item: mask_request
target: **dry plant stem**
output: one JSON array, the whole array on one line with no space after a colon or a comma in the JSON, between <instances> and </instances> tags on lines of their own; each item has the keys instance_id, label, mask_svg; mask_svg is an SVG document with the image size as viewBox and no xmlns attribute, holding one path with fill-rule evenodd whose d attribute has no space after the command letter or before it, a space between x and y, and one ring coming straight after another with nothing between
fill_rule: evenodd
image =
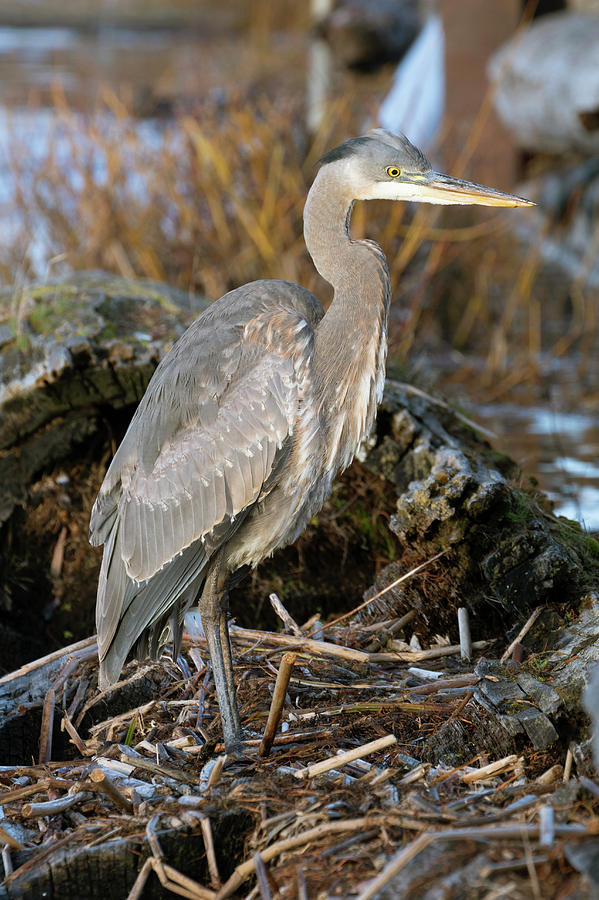
<instances>
[{"instance_id":1,"label":"dry plant stem","mask_svg":"<svg viewBox=\"0 0 599 900\"><path fill-rule=\"evenodd\" d=\"M88 799L92 796L89 792L83 791L73 794L67 794L66 796L53 800L45 801L37 803L28 803L23 805L21 812L24 818L29 818L55 815L63 812L82 801Z\"/></svg>"},{"instance_id":2,"label":"dry plant stem","mask_svg":"<svg viewBox=\"0 0 599 900\"><path fill-rule=\"evenodd\" d=\"M22 676L27 675L39 668L41 668L57 660L71 656L75 657L79 660L91 658L97 653L97 645L96 636L94 635L60 650L52 652L46 656L31 662L23 666L19 669L0 678L0 684L6 684Z\"/></svg>"},{"instance_id":3,"label":"dry plant stem","mask_svg":"<svg viewBox=\"0 0 599 900\"><path fill-rule=\"evenodd\" d=\"M193 880L184 875L174 868L161 860L151 857L150 862L160 881L162 886L171 892L183 897L189 898L189 900L214 900L217 896L215 892L203 887Z\"/></svg>"},{"instance_id":4,"label":"dry plant stem","mask_svg":"<svg viewBox=\"0 0 599 900\"><path fill-rule=\"evenodd\" d=\"M573 761L573 753L571 748L569 747L567 751L565 760L564 765L563 778L563 782L566 783L570 778L572 769Z\"/></svg>"},{"instance_id":5,"label":"dry plant stem","mask_svg":"<svg viewBox=\"0 0 599 900\"><path fill-rule=\"evenodd\" d=\"M44 764L50 760L52 751L52 735L54 718L55 696L55 692L52 686L47 692L44 702L42 714L42 719L40 731L39 752L39 763Z\"/></svg>"},{"instance_id":6,"label":"dry plant stem","mask_svg":"<svg viewBox=\"0 0 599 900\"><path fill-rule=\"evenodd\" d=\"M408 572L398 578L376 594L348 612L318 628L319 631L329 628L350 617L375 601L401 583L407 580L447 553L447 550L443 550L429 559L415 567Z\"/></svg>"},{"instance_id":7,"label":"dry plant stem","mask_svg":"<svg viewBox=\"0 0 599 900\"><path fill-rule=\"evenodd\" d=\"M261 900L272 900L272 895L270 889L265 865L260 852L256 852L253 857L253 862L257 880Z\"/></svg>"},{"instance_id":8,"label":"dry plant stem","mask_svg":"<svg viewBox=\"0 0 599 900\"><path fill-rule=\"evenodd\" d=\"M126 899L127 900L140 900L144 888L149 875L152 870L152 857L148 857L145 861L142 867L139 871L134 883Z\"/></svg>"},{"instance_id":9,"label":"dry plant stem","mask_svg":"<svg viewBox=\"0 0 599 900\"><path fill-rule=\"evenodd\" d=\"M447 656L455 655L460 652L460 645L450 645L448 646L437 647L426 650L418 651L394 650L391 652L369 654L369 662L379 662L399 660L410 662L441 658ZM472 643L472 649L483 649L489 645L493 641L477 641ZM392 648L394 643L392 640L391 646Z\"/></svg>"},{"instance_id":10,"label":"dry plant stem","mask_svg":"<svg viewBox=\"0 0 599 900\"><path fill-rule=\"evenodd\" d=\"M215 762L208 779L207 787L210 788L214 787L219 781L228 758L226 754L219 757Z\"/></svg>"},{"instance_id":11,"label":"dry plant stem","mask_svg":"<svg viewBox=\"0 0 599 900\"><path fill-rule=\"evenodd\" d=\"M302 632L300 628L288 611L286 609L276 593L271 593L269 596L269 600L275 612L284 623L288 630L292 631L296 636L303 637Z\"/></svg>"},{"instance_id":12,"label":"dry plant stem","mask_svg":"<svg viewBox=\"0 0 599 900\"><path fill-rule=\"evenodd\" d=\"M4 868L4 872L5 876L9 876L14 870L10 853L10 848L6 843L2 848L1 854Z\"/></svg>"},{"instance_id":13,"label":"dry plant stem","mask_svg":"<svg viewBox=\"0 0 599 900\"><path fill-rule=\"evenodd\" d=\"M117 786L101 768L96 768L91 773L91 781L105 794L114 802L116 806L124 811L128 814L133 814L133 806L130 800L124 796Z\"/></svg>"},{"instance_id":14,"label":"dry plant stem","mask_svg":"<svg viewBox=\"0 0 599 900\"><path fill-rule=\"evenodd\" d=\"M24 845L19 841L10 835L0 824L0 842L9 847L15 850L20 850L24 849ZM11 874L7 872L6 875Z\"/></svg>"},{"instance_id":15,"label":"dry plant stem","mask_svg":"<svg viewBox=\"0 0 599 900\"><path fill-rule=\"evenodd\" d=\"M285 646L295 649L308 650L316 656L331 656L352 661L364 663L368 662L368 654L342 646L308 638L298 638L293 636L242 628L238 626L230 626L230 634L232 642L249 641L253 645L257 643L270 644L277 646Z\"/></svg>"},{"instance_id":16,"label":"dry plant stem","mask_svg":"<svg viewBox=\"0 0 599 900\"><path fill-rule=\"evenodd\" d=\"M467 662L470 661L472 654L472 644L470 630L469 616L467 608L463 607L458 609L458 622L460 642L460 651L461 659Z\"/></svg>"},{"instance_id":17,"label":"dry plant stem","mask_svg":"<svg viewBox=\"0 0 599 900\"><path fill-rule=\"evenodd\" d=\"M274 740L281 716L288 686L296 656L294 653L285 653L282 657L274 688L269 714L261 744L260 743L259 754L262 758L268 756Z\"/></svg>"},{"instance_id":18,"label":"dry plant stem","mask_svg":"<svg viewBox=\"0 0 599 900\"><path fill-rule=\"evenodd\" d=\"M262 861L266 863L283 853L330 835L347 831L356 831L366 829L371 823L367 817L337 821L329 821L289 838L274 843L261 851ZM216 895L215 900L223 900L234 895L240 886L254 871L254 861L251 859L238 866L223 887Z\"/></svg>"},{"instance_id":19,"label":"dry plant stem","mask_svg":"<svg viewBox=\"0 0 599 900\"><path fill-rule=\"evenodd\" d=\"M544 607L540 606L535 609L514 640L510 644L506 650L502 655L500 659L500 663L505 663L511 655L516 645L522 641L522 640L531 628L543 610Z\"/></svg>"},{"instance_id":20,"label":"dry plant stem","mask_svg":"<svg viewBox=\"0 0 599 900\"><path fill-rule=\"evenodd\" d=\"M72 722L68 712L64 709L61 725L62 729L66 730L71 740L83 757L93 755L94 751L88 749L76 729Z\"/></svg>"},{"instance_id":21,"label":"dry plant stem","mask_svg":"<svg viewBox=\"0 0 599 900\"><path fill-rule=\"evenodd\" d=\"M435 832L427 832L421 835L417 839L394 855L383 870L358 897L357 900L370 900L413 859L431 843L442 840L477 840L484 841L502 838L520 840L524 834L530 838L538 838L540 834L540 826L525 824L499 826L493 825L476 827L452 828ZM587 837L589 832L584 825L558 825L555 830L556 836L562 836L570 839Z\"/></svg>"},{"instance_id":22,"label":"dry plant stem","mask_svg":"<svg viewBox=\"0 0 599 900\"><path fill-rule=\"evenodd\" d=\"M347 763L379 751L397 743L396 737L390 734L371 742L336 755L320 762L309 766L294 773L295 777L299 779L308 778L324 773L334 768L339 768Z\"/></svg>"},{"instance_id":23,"label":"dry plant stem","mask_svg":"<svg viewBox=\"0 0 599 900\"><path fill-rule=\"evenodd\" d=\"M402 628L416 617L416 610L411 609L404 615L396 620L392 625L385 629L384 638L388 638ZM377 636L366 648L366 652L372 653L376 651L380 645L381 637Z\"/></svg>"},{"instance_id":24,"label":"dry plant stem","mask_svg":"<svg viewBox=\"0 0 599 900\"><path fill-rule=\"evenodd\" d=\"M309 900L307 892L307 886L306 882L305 873L303 867L299 866L297 870L297 890L298 900Z\"/></svg>"},{"instance_id":25,"label":"dry plant stem","mask_svg":"<svg viewBox=\"0 0 599 900\"><path fill-rule=\"evenodd\" d=\"M200 822L205 849L208 863L211 885L216 890L220 889L222 883L216 858L210 817L203 815Z\"/></svg>"},{"instance_id":26,"label":"dry plant stem","mask_svg":"<svg viewBox=\"0 0 599 900\"><path fill-rule=\"evenodd\" d=\"M511 769L515 768L519 761L518 755L511 755L489 764L473 772L467 773L462 776L462 780L466 783L473 783L484 780Z\"/></svg>"},{"instance_id":27,"label":"dry plant stem","mask_svg":"<svg viewBox=\"0 0 599 900\"><path fill-rule=\"evenodd\" d=\"M540 835L539 842L541 846L548 847L552 846L554 842L554 810L552 806L545 804L540 807L539 812L539 817Z\"/></svg>"},{"instance_id":28,"label":"dry plant stem","mask_svg":"<svg viewBox=\"0 0 599 900\"><path fill-rule=\"evenodd\" d=\"M480 677L474 674L465 674L456 676L452 678L441 679L432 683L406 687L402 690L407 693L414 693L418 695L424 695L433 694L445 689L464 687L477 684L481 680Z\"/></svg>"},{"instance_id":29,"label":"dry plant stem","mask_svg":"<svg viewBox=\"0 0 599 900\"><path fill-rule=\"evenodd\" d=\"M136 768L143 769L166 778L170 778L188 784L197 784L199 780L197 777L191 776L181 770L159 764L136 755L120 744L121 750L120 758L122 762L128 762Z\"/></svg>"},{"instance_id":30,"label":"dry plant stem","mask_svg":"<svg viewBox=\"0 0 599 900\"><path fill-rule=\"evenodd\" d=\"M537 784L548 785L562 780L563 776L563 768L560 764L556 764L540 775L536 780Z\"/></svg>"}]
</instances>

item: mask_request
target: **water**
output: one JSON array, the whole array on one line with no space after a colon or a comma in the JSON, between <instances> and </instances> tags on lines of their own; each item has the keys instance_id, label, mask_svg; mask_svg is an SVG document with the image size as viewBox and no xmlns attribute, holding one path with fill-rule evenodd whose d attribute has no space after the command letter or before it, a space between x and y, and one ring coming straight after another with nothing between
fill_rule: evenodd
<instances>
[{"instance_id":1,"label":"water","mask_svg":"<svg viewBox=\"0 0 599 900\"><path fill-rule=\"evenodd\" d=\"M537 476L541 487L554 502L556 513L578 521L590 531L599 531L599 416L596 411L583 412L534 407L525 407L507 403L495 403L488 405L475 406L471 412L474 418L497 435L493 444L517 460L526 474Z\"/></svg>"}]
</instances>

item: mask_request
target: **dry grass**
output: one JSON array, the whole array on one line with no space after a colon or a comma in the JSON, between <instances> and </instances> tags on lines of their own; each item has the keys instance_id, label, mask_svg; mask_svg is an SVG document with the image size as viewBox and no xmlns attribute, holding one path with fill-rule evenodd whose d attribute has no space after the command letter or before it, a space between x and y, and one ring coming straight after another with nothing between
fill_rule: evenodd
<instances>
[{"instance_id":1,"label":"dry grass","mask_svg":"<svg viewBox=\"0 0 599 900\"><path fill-rule=\"evenodd\" d=\"M239 93L222 104L210 99L194 112L161 124L135 121L119 98L105 90L94 111L85 116L72 112L58 85L53 92L55 109L44 140L15 134L11 142L16 203L22 226L0 249L0 280L11 284L34 276L33 261L43 241L43 256L54 275L61 264L73 269L103 269L131 277L150 277L216 298L238 284L266 276L300 282L327 301L328 291L311 264L302 239L302 209L317 160L324 150L362 128L349 103L333 104L323 129L311 140L304 131L302 103L288 98L277 103ZM403 204L358 204L353 217L353 233L375 235L387 252L395 293L402 291L391 325L395 356L403 363L426 336L467 353L474 346L486 359L486 381L497 391L497 376L507 374L505 388L537 377L539 356L545 350L559 356L577 346L591 348L598 334L594 306L581 284L566 285L551 316L567 317L568 326L547 337L538 288L539 255L536 246L524 255L506 232L514 220L503 214L450 213L447 219L434 207L423 207L411 218ZM462 175L482 128L477 126L460 159L447 168Z\"/></svg>"}]
</instances>

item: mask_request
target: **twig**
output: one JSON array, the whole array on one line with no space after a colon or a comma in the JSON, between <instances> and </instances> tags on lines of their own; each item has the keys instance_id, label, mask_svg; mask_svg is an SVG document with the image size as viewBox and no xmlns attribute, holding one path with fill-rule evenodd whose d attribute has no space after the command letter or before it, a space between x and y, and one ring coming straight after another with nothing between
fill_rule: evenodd
<instances>
[{"instance_id":1,"label":"twig","mask_svg":"<svg viewBox=\"0 0 599 900\"><path fill-rule=\"evenodd\" d=\"M295 777L299 779L312 777L326 772L334 768L337 768L355 760L379 751L397 743L397 739L394 735L390 734L376 740L336 755L320 762L299 770L294 773Z\"/></svg>"},{"instance_id":2,"label":"twig","mask_svg":"<svg viewBox=\"0 0 599 900\"><path fill-rule=\"evenodd\" d=\"M582 775L578 777L580 782L594 797L599 798L599 785L595 784L596 783L589 778Z\"/></svg>"},{"instance_id":3,"label":"twig","mask_svg":"<svg viewBox=\"0 0 599 900\"><path fill-rule=\"evenodd\" d=\"M64 555L67 533L67 527L63 525L60 532L53 551L50 568L50 573L52 577L59 578L62 571L64 559Z\"/></svg>"},{"instance_id":4,"label":"twig","mask_svg":"<svg viewBox=\"0 0 599 900\"><path fill-rule=\"evenodd\" d=\"M260 894L262 900L272 900L272 896L269 885L266 868L264 861L259 851L253 855L253 862Z\"/></svg>"},{"instance_id":5,"label":"twig","mask_svg":"<svg viewBox=\"0 0 599 900\"><path fill-rule=\"evenodd\" d=\"M399 781L399 784L405 785L413 783L426 777L430 770L431 764L427 762L421 762L408 771Z\"/></svg>"},{"instance_id":6,"label":"twig","mask_svg":"<svg viewBox=\"0 0 599 900\"><path fill-rule=\"evenodd\" d=\"M52 738L54 718L55 696L54 688L50 687L46 694L43 706L39 745L39 763L44 764L50 760L52 751Z\"/></svg>"},{"instance_id":7,"label":"twig","mask_svg":"<svg viewBox=\"0 0 599 900\"><path fill-rule=\"evenodd\" d=\"M261 757L268 756L278 727L282 712L286 694L293 667L296 657L294 653L288 652L283 655L277 676L274 689L267 722L261 744L258 752Z\"/></svg>"},{"instance_id":8,"label":"twig","mask_svg":"<svg viewBox=\"0 0 599 900\"><path fill-rule=\"evenodd\" d=\"M133 805L129 799L123 794L102 768L95 768L91 773L90 777L92 782L107 796L114 802L116 806L124 811L128 814L133 814Z\"/></svg>"},{"instance_id":9,"label":"twig","mask_svg":"<svg viewBox=\"0 0 599 900\"><path fill-rule=\"evenodd\" d=\"M61 728L66 731L74 744L82 755L83 756L90 756L94 755L94 751L87 748L72 722L69 714L67 710L63 710L63 716L61 724Z\"/></svg>"},{"instance_id":10,"label":"twig","mask_svg":"<svg viewBox=\"0 0 599 900\"><path fill-rule=\"evenodd\" d=\"M551 767L539 776L536 780L537 784L548 785L558 781L561 781L563 777L563 768L559 763Z\"/></svg>"},{"instance_id":11,"label":"twig","mask_svg":"<svg viewBox=\"0 0 599 900\"><path fill-rule=\"evenodd\" d=\"M539 808L539 824L540 830L539 845L546 847L551 847L554 841L554 810L552 806L545 804Z\"/></svg>"},{"instance_id":12,"label":"twig","mask_svg":"<svg viewBox=\"0 0 599 900\"><path fill-rule=\"evenodd\" d=\"M446 645L418 651L408 651L400 649L391 652L375 653L368 655L369 662L390 662L399 660L408 662L434 659L454 655L460 652L460 645ZM493 641L476 641L472 643L472 649L483 649L489 645ZM391 641L390 644L392 648L395 642Z\"/></svg>"},{"instance_id":13,"label":"twig","mask_svg":"<svg viewBox=\"0 0 599 900\"><path fill-rule=\"evenodd\" d=\"M7 832L0 823L0 842L15 850L20 850L24 849L24 845L19 841ZM11 874L7 872L6 875Z\"/></svg>"},{"instance_id":14,"label":"twig","mask_svg":"<svg viewBox=\"0 0 599 900\"><path fill-rule=\"evenodd\" d=\"M0 677L0 685L8 683L19 678L30 674L34 671L58 660L71 656L75 657L79 660L90 658L97 653L97 642L95 635L51 653L41 658L26 664L19 669L4 676Z\"/></svg>"},{"instance_id":15,"label":"twig","mask_svg":"<svg viewBox=\"0 0 599 900\"><path fill-rule=\"evenodd\" d=\"M567 782L570 779L573 762L573 753L571 747L568 747L564 764L563 777L563 783Z\"/></svg>"},{"instance_id":16,"label":"twig","mask_svg":"<svg viewBox=\"0 0 599 900\"><path fill-rule=\"evenodd\" d=\"M207 783L207 788L213 788L219 781L226 762L228 758L226 754L219 757L215 760L210 772Z\"/></svg>"},{"instance_id":17,"label":"twig","mask_svg":"<svg viewBox=\"0 0 599 900\"><path fill-rule=\"evenodd\" d=\"M144 888L147 880L152 869L152 857L148 857L139 871L134 883L126 899L127 900L140 900Z\"/></svg>"},{"instance_id":18,"label":"twig","mask_svg":"<svg viewBox=\"0 0 599 900\"><path fill-rule=\"evenodd\" d=\"M161 860L150 857L150 862L160 881L162 886L167 890L180 896L194 900L216 900L217 895L215 892L204 887Z\"/></svg>"},{"instance_id":19,"label":"twig","mask_svg":"<svg viewBox=\"0 0 599 900\"><path fill-rule=\"evenodd\" d=\"M473 674L455 675L450 678L441 679L428 684L417 685L403 688L404 692L420 695L424 695L433 694L446 689L465 687L477 684L480 680L480 676Z\"/></svg>"},{"instance_id":20,"label":"twig","mask_svg":"<svg viewBox=\"0 0 599 900\"><path fill-rule=\"evenodd\" d=\"M329 628L350 617L367 606L371 604L401 583L409 579L421 571L435 561L446 554L449 550L442 550L442 551L412 569L391 583L372 597L364 601L356 607L344 614L320 627L319 631Z\"/></svg>"},{"instance_id":21,"label":"twig","mask_svg":"<svg viewBox=\"0 0 599 900\"><path fill-rule=\"evenodd\" d=\"M208 863L211 885L216 890L220 889L222 883L219 871L215 853L211 822L209 816L202 814L200 822L205 849Z\"/></svg>"},{"instance_id":22,"label":"twig","mask_svg":"<svg viewBox=\"0 0 599 900\"><path fill-rule=\"evenodd\" d=\"M90 798L90 793L86 791L82 791L74 794L68 794L60 798L52 800L33 803L24 804L22 808L21 813L24 818L29 818L55 815L63 812L80 802Z\"/></svg>"},{"instance_id":23,"label":"twig","mask_svg":"<svg viewBox=\"0 0 599 900\"><path fill-rule=\"evenodd\" d=\"M367 663L369 658L367 653L343 646L309 638L300 638L293 636L242 628L238 626L230 626L231 640L236 643L242 641L249 641L253 644L259 643L308 650L315 655L322 656L331 656L362 663Z\"/></svg>"},{"instance_id":24,"label":"twig","mask_svg":"<svg viewBox=\"0 0 599 900\"><path fill-rule=\"evenodd\" d=\"M468 608L462 607L457 610L460 642L460 651L461 659L467 662L470 661L472 654L472 645L470 629Z\"/></svg>"},{"instance_id":25,"label":"twig","mask_svg":"<svg viewBox=\"0 0 599 900\"><path fill-rule=\"evenodd\" d=\"M482 781L509 770L515 769L519 762L519 757L516 755L511 755L487 765L477 770L467 773L462 776L462 780L466 783L473 783Z\"/></svg>"},{"instance_id":26,"label":"twig","mask_svg":"<svg viewBox=\"0 0 599 900\"><path fill-rule=\"evenodd\" d=\"M297 871L297 890L298 900L309 900L307 892L307 888L305 874L304 870L302 866L298 866Z\"/></svg>"},{"instance_id":27,"label":"twig","mask_svg":"<svg viewBox=\"0 0 599 900\"><path fill-rule=\"evenodd\" d=\"M149 860L151 866L157 875L163 887L172 892L192 900L213 900L215 893L199 884L164 862L164 855L156 831L156 827L160 818L160 814L154 814L146 825L146 836L153 855Z\"/></svg>"},{"instance_id":28,"label":"twig","mask_svg":"<svg viewBox=\"0 0 599 900\"><path fill-rule=\"evenodd\" d=\"M521 641L532 627L545 607L539 606L534 610L516 637L510 644L501 657L499 662L504 663L508 660L517 644L521 642Z\"/></svg>"},{"instance_id":29,"label":"twig","mask_svg":"<svg viewBox=\"0 0 599 900\"><path fill-rule=\"evenodd\" d=\"M283 622L287 628L297 636L302 637L304 636L299 626L287 610L275 592L269 594L269 600L275 612Z\"/></svg>"},{"instance_id":30,"label":"twig","mask_svg":"<svg viewBox=\"0 0 599 900\"><path fill-rule=\"evenodd\" d=\"M283 853L333 834L348 831L364 830L370 823L367 817L337 821L329 821L289 838L275 842L261 851L262 861L266 863ZM217 894L214 900L225 900L233 895L244 881L255 871L254 860L251 859L237 866L233 873Z\"/></svg>"},{"instance_id":31,"label":"twig","mask_svg":"<svg viewBox=\"0 0 599 900\"><path fill-rule=\"evenodd\" d=\"M121 752L120 757L122 762L129 762L136 768L144 769L160 776L177 780L187 784L198 784L199 778L189 775L182 770L158 764L143 757L137 755L124 745L119 745Z\"/></svg>"},{"instance_id":32,"label":"twig","mask_svg":"<svg viewBox=\"0 0 599 900\"><path fill-rule=\"evenodd\" d=\"M494 824L475 828L454 828L433 832L425 832L393 856L379 875L371 881L364 891L358 896L357 900L370 900L413 859L418 855L432 842L447 840L474 840L485 841L493 839L513 839L520 840L525 833L528 837L538 838L540 831L539 825L522 824L498 826ZM571 838L587 836L591 832L583 825L557 825L555 829L556 835Z\"/></svg>"},{"instance_id":33,"label":"twig","mask_svg":"<svg viewBox=\"0 0 599 900\"><path fill-rule=\"evenodd\" d=\"M1 853L4 870L5 877L6 877L12 874L14 870L10 853L10 848L8 844L4 844Z\"/></svg>"},{"instance_id":34,"label":"twig","mask_svg":"<svg viewBox=\"0 0 599 900\"><path fill-rule=\"evenodd\" d=\"M163 858L163 852L160 845L156 831L156 827L160 819L160 813L153 815L146 824L146 835L150 848L155 859L160 860Z\"/></svg>"},{"instance_id":35,"label":"twig","mask_svg":"<svg viewBox=\"0 0 599 900\"><path fill-rule=\"evenodd\" d=\"M384 638L387 639L415 618L417 613L415 609L411 609L405 614L394 622L384 630ZM366 648L366 652L376 652L381 645L383 636L377 635ZM377 625L385 625L385 623L377 623Z\"/></svg>"},{"instance_id":36,"label":"twig","mask_svg":"<svg viewBox=\"0 0 599 900\"><path fill-rule=\"evenodd\" d=\"M0 807L25 798L37 793L41 793L47 790L50 785L50 778L41 779L32 784L26 785L0 794ZM71 782L65 782L67 791L71 785Z\"/></svg>"},{"instance_id":37,"label":"twig","mask_svg":"<svg viewBox=\"0 0 599 900\"><path fill-rule=\"evenodd\" d=\"M89 683L89 679L83 679L79 681L75 694L67 711L68 715L71 720L76 713L80 705L84 700Z\"/></svg>"}]
</instances>

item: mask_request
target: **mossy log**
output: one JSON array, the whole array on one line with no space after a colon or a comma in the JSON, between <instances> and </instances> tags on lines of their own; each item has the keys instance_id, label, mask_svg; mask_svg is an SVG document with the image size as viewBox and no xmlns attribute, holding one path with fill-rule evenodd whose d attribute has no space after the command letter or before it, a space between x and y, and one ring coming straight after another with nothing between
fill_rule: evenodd
<instances>
[{"instance_id":1,"label":"mossy log","mask_svg":"<svg viewBox=\"0 0 599 900\"><path fill-rule=\"evenodd\" d=\"M58 460L65 459L102 426L102 410L118 410L138 402L160 358L207 303L168 286L146 281L133 281L101 273L83 273L66 281L28 287L17 292L5 288L0 295L0 524L7 519L17 504L26 502L28 489L35 476Z\"/></svg>"}]
</instances>

